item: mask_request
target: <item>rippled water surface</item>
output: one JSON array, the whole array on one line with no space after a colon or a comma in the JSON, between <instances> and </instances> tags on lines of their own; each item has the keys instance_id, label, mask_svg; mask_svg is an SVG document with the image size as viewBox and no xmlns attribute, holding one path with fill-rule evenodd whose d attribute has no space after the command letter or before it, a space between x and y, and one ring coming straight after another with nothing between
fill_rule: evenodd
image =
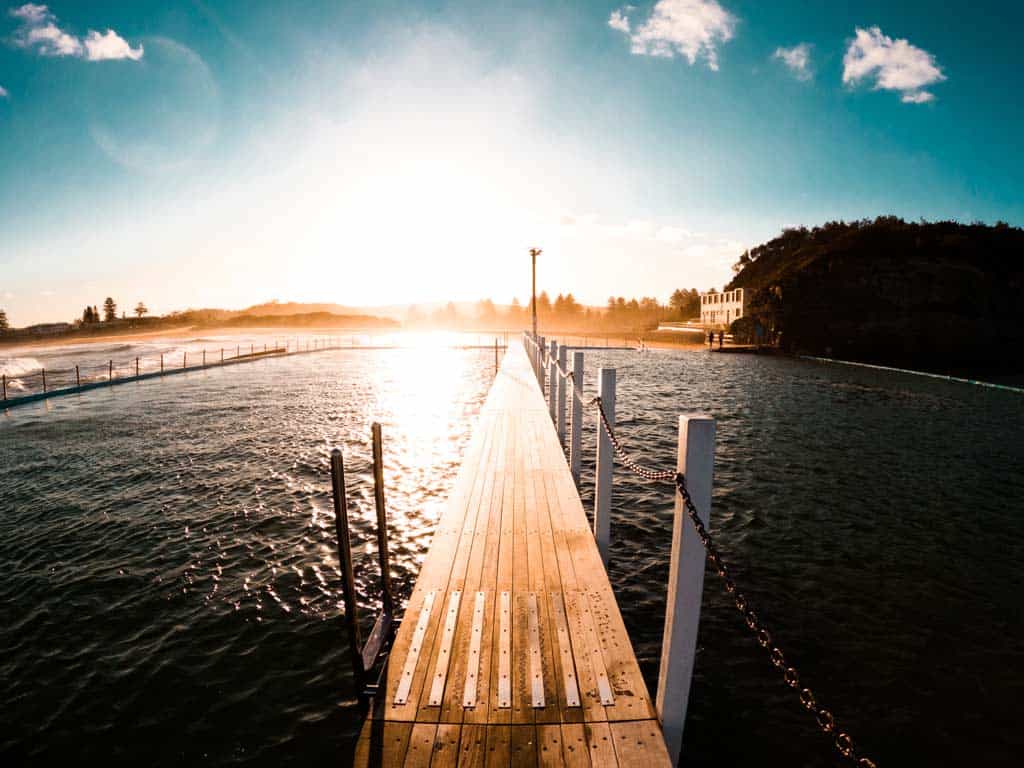
<instances>
[{"instance_id":1,"label":"rippled water surface","mask_svg":"<svg viewBox=\"0 0 1024 768\"><path fill-rule=\"evenodd\" d=\"M336 443L345 449L364 605L376 600L368 437L372 420L383 423L395 584L408 596L493 374L493 352L429 350L335 352L272 360L118 387L0 412L0 686L0 762L6 765L107 761L112 764L305 765L325 759L339 765L358 726L342 629L326 456ZM719 420L712 532L747 595L811 686L880 765L1016 765L1022 741L1015 705L1024 698L1024 520L1024 395L891 374L761 357L655 352L587 352L588 392L600 364L617 367L619 432L648 464L673 465L679 412L706 411ZM833 765L831 754L708 573L685 749L687 765ZM672 516L672 495L616 471L611 578L649 686L656 684ZM593 421L585 431L585 468L592 462ZM585 471L581 493L590 507L593 474Z\"/></svg>"}]
</instances>

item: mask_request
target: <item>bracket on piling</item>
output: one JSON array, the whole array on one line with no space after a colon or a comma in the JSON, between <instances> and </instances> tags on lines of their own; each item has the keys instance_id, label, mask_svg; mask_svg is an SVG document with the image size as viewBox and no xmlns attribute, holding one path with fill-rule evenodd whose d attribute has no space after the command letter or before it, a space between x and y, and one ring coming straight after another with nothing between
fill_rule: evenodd
<instances>
[{"instance_id":1,"label":"bracket on piling","mask_svg":"<svg viewBox=\"0 0 1024 768\"><path fill-rule=\"evenodd\" d=\"M366 698L374 696L379 689L392 643L400 625L394 614L394 601L390 576L387 521L383 485L383 468L380 424L374 423L372 427L378 553L381 575L382 609L365 643L362 642L355 587L347 505L347 494L344 475L343 455L339 448L333 449L331 455L331 474L339 559L352 666L355 683L361 697ZM370 674L377 667L377 676L371 680ZM378 664L383 658L386 663Z\"/></svg>"}]
</instances>

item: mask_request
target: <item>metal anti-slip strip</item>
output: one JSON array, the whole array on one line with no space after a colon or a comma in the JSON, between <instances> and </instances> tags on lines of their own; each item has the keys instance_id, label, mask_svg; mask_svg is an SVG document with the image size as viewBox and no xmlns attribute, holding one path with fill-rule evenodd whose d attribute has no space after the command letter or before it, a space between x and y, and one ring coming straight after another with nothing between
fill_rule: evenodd
<instances>
[{"instance_id":1,"label":"metal anti-slip strip","mask_svg":"<svg viewBox=\"0 0 1024 768\"><path fill-rule=\"evenodd\" d=\"M545 698L543 676L543 662L540 643L537 595L531 592L528 596L528 614L530 653L530 666L532 701L532 708L545 708Z\"/></svg>"},{"instance_id":2,"label":"metal anti-slip strip","mask_svg":"<svg viewBox=\"0 0 1024 768\"><path fill-rule=\"evenodd\" d=\"M463 706L467 708L475 707L477 698L477 684L480 665L480 652L485 606L485 593L479 590L476 594L473 617L473 624L471 633L463 700Z\"/></svg>"},{"instance_id":3,"label":"metal anti-slip strip","mask_svg":"<svg viewBox=\"0 0 1024 768\"><path fill-rule=\"evenodd\" d=\"M558 644L563 675L563 681L567 707L580 707L580 698L566 614L561 594L557 592L551 592L551 601L554 611Z\"/></svg>"},{"instance_id":4,"label":"metal anti-slip strip","mask_svg":"<svg viewBox=\"0 0 1024 768\"><path fill-rule=\"evenodd\" d=\"M426 631L429 624L430 615L435 596L437 591L430 591L425 594L417 623L412 637L393 704L400 705L407 703L414 674Z\"/></svg>"},{"instance_id":5,"label":"metal anti-slip strip","mask_svg":"<svg viewBox=\"0 0 1024 768\"><path fill-rule=\"evenodd\" d=\"M500 593L499 616L499 663L498 686L498 708L511 708L511 621L510 594L507 590Z\"/></svg>"},{"instance_id":6,"label":"metal anti-slip strip","mask_svg":"<svg viewBox=\"0 0 1024 768\"><path fill-rule=\"evenodd\" d=\"M442 702L451 653L459 607L461 592L457 590L451 593L442 636L442 641L435 667L432 686L428 702L429 706L439 706Z\"/></svg>"}]
</instances>

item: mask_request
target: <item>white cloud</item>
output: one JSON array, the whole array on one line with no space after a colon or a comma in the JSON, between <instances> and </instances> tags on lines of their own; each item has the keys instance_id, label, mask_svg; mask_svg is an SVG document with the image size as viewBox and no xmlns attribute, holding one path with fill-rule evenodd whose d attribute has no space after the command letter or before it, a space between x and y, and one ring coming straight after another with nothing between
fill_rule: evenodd
<instances>
[{"instance_id":1,"label":"white cloud","mask_svg":"<svg viewBox=\"0 0 1024 768\"><path fill-rule=\"evenodd\" d=\"M22 22L12 37L16 46L34 50L40 55L59 57L69 56L93 61L122 59L139 60L143 54L143 47L133 48L113 30L108 29L104 34L90 29L84 41L57 26L57 17L44 5L28 3L9 11L10 16Z\"/></svg>"},{"instance_id":2,"label":"white cloud","mask_svg":"<svg viewBox=\"0 0 1024 768\"><path fill-rule=\"evenodd\" d=\"M618 31L628 34L630 33L630 23L626 15L631 9L630 5L625 8L613 11L610 16L608 22L608 26Z\"/></svg>"},{"instance_id":3,"label":"white cloud","mask_svg":"<svg viewBox=\"0 0 1024 768\"><path fill-rule=\"evenodd\" d=\"M684 56L692 66L702 55L710 69L718 70L718 45L733 38L737 19L715 0L658 0L647 19L635 29L631 26L628 15L633 9L629 6L613 12L608 21L609 26L628 35L631 43L631 50L633 54L672 58L677 53Z\"/></svg>"},{"instance_id":4,"label":"white cloud","mask_svg":"<svg viewBox=\"0 0 1024 768\"><path fill-rule=\"evenodd\" d=\"M4 87L0 85L0 98L8 98L9 94L8 90Z\"/></svg>"},{"instance_id":5,"label":"white cloud","mask_svg":"<svg viewBox=\"0 0 1024 768\"><path fill-rule=\"evenodd\" d=\"M51 15L48 10L47 6L38 4L28 3L16 8L10 9L10 15L15 18L21 19L26 23L35 26L43 24Z\"/></svg>"},{"instance_id":6,"label":"white cloud","mask_svg":"<svg viewBox=\"0 0 1024 768\"><path fill-rule=\"evenodd\" d=\"M879 27L875 26L868 29L856 28L855 37L851 42L844 56L843 83L854 85L868 78L875 77L874 88L900 92L904 103L924 103L934 100L934 95L923 88L947 79L932 54L911 44L905 39L894 40L882 33Z\"/></svg>"},{"instance_id":7,"label":"white cloud","mask_svg":"<svg viewBox=\"0 0 1024 768\"><path fill-rule=\"evenodd\" d=\"M798 81L807 81L813 78L813 73L811 66L811 43L801 43L789 48L778 47L773 54L773 58L782 61Z\"/></svg>"},{"instance_id":8,"label":"white cloud","mask_svg":"<svg viewBox=\"0 0 1024 768\"><path fill-rule=\"evenodd\" d=\"M91 29L84 42L86 53L86 58L91 61L126 59L137 61L142 58L144 51L142 44L133 50L125 39L109 28L104 35Z\"/></svg>"}]
</instances>

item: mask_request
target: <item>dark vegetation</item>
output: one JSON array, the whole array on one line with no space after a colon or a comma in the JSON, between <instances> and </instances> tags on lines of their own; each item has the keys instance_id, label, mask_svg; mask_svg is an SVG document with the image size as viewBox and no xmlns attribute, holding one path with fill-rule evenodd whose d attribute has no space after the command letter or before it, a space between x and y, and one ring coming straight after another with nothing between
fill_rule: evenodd
<instances>
[{"instance_id":1,"label":"dark vegetation","mask_svg":"<svg viewBox=\"0 0 1024 768\"><path fill-rule=\"evenodd\" d=\"M780 236L744 254L736 266L737 274L727 289L742 287L747 291L748 313L785 351L941 371L993 371L1020 372L1024 366L1019 354L1024 345L1024 328L1019 321L1019 304L1024 286L1024 230L999 223L994 226L950 222L912 223L893 217L881 217L872 221L834 222L811 229L786 229Z\"/></svg>"}]
</instances>

